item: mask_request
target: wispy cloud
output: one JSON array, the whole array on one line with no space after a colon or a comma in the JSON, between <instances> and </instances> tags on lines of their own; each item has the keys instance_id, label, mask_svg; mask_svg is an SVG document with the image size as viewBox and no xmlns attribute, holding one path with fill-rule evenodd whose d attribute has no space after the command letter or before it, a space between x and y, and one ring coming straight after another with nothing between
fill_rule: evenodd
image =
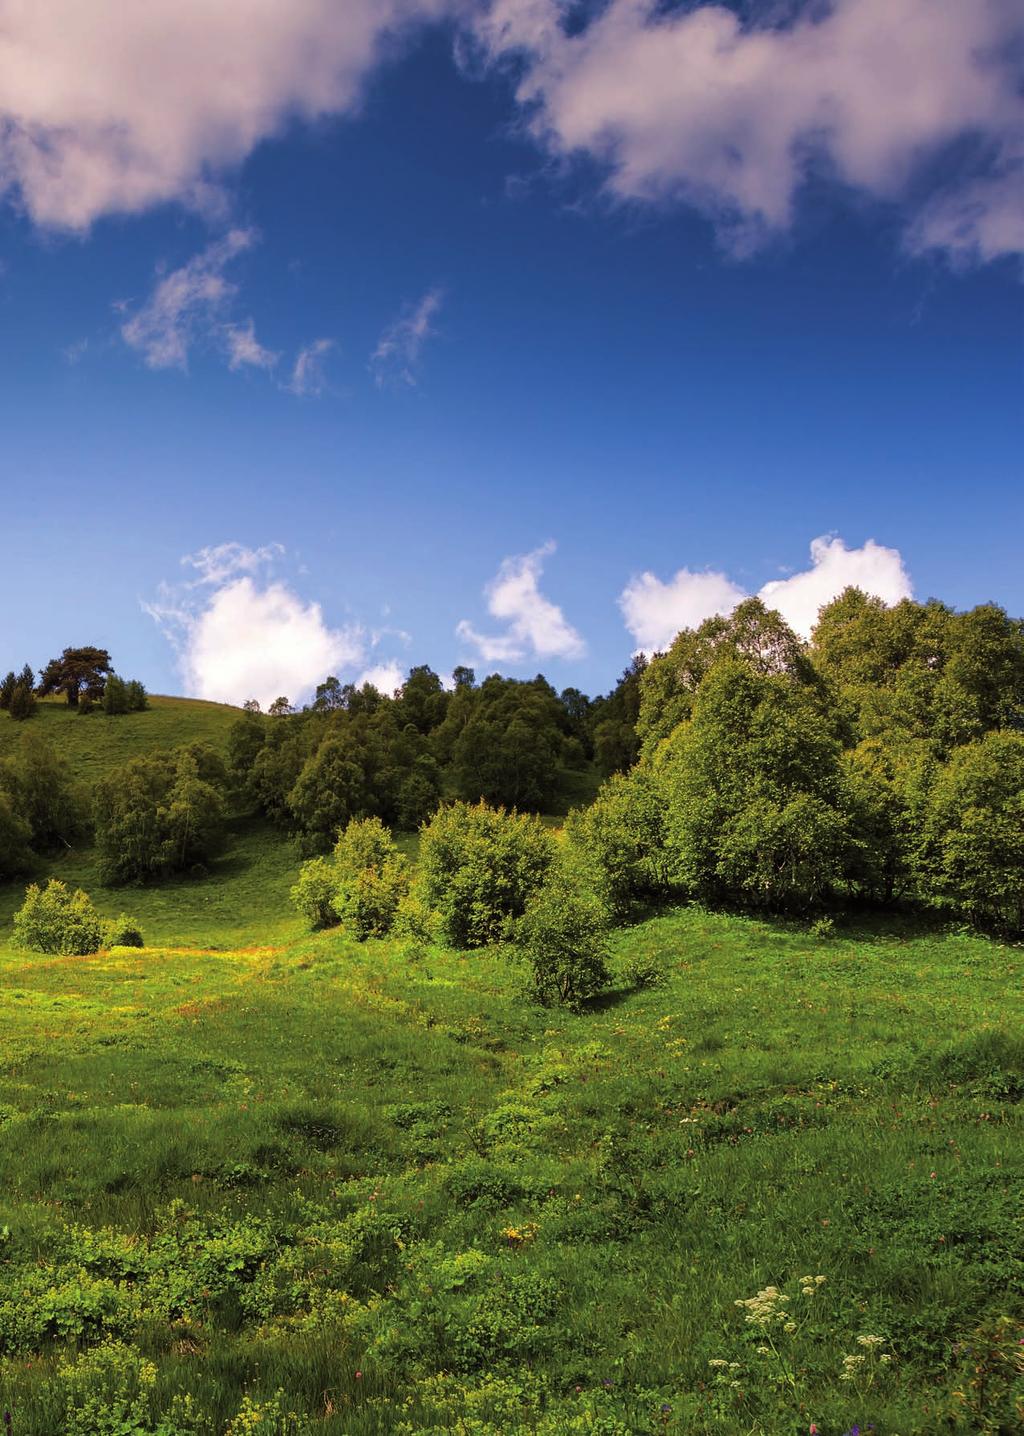
<instances>
[{"instance_id":1,"label":"wispy cloud","mask_svg":"<svg viewBox=\"0 0 1024 1436\"><path fill-rule=\"evenodd\" d=\"M378 388L391 384L416 385L423 347L436 331L433 322L441 307L444 293L436 287L426 292L416 304L402 313L382 334L370 360L370 369Z\"/></svg>"},{"instance_id":2,"label":"wispy cloud","mask_svg":"<svg viewBox=\"0 0 1024 1436\"><path fill-rule=\"evenodd\" d=\"M180 585L162 585L156 600L142 605L174 645L185 690L190 695L214 701L240 703L253 696L265 707L281 694L301 703L327 674L339 675L365 662L366 646L362 628L354 623L335 629L328 624L318 603L304 599L287 581L270 576L267 568L285 552L278 543L255 548L232 542L202 549L181 561L199 576Z\"/></svg>"},{"instance_id":3,"label":"wispy cloud","mask_svg":"<svg viewBox=\"0 0 1024 1436\"><path fill-rule=\"evenodd\" d=\"M890 604L912 595L912 585L900 552L868 540L862 547L850 549L838 536L823 536L811 541L811 567L764 585L758 593L768 606L778 610L798 635L809 637L821 608L849 587L858 587ZM631 580L618 598L624 621L639 650L649 654L667 649L680 629L695 627L711 616L730 613L748 593L722 572L682 569L666 582L647 571Z\"/></svg>"},{"instance_id":4,"label":"wispy cloud","mask_svg":"<svg viewBox=\"0 0 1024 1436\"><path fill-rule=\"evenodd\" d=\"M225 274L228 265L256 242L255 232L249 229L233 229L180 267L162 276L144 305L121 324L120 334L127 344L141 354L147 366L154 369L176 368L187 371L190 352L195 345L211 345L224 352L232 370L251 365L266 369L276 358L257 341L251 318L239 323L229 322L226 314L239 289Z\"/></svg>"},{"instance_id":5,"label":"wispy cloud","mask_svg":"<svg viewBox=\"0 0 1024 1436\"><path fill-rule=\"evenodd\" d=\"M474 647L485 662L518 663L529 657L577 659L586 655L586 645L581 635L566 619L561 609L542 594L539 585L545 559L555 552L556 545L550 541L530 553L505 559L496 577L485 589L488 613L507 624L505 631L499 634L480 634L468 620L460 620L456 630L458 638Z\"/></svg>"},{"instance_id":6,"label":"wispy cloud","mask_svg":"<svg viewBox=\"0 0 1024 1436\"><path fill-rule=\"evenodd\" d=\"M284 386L289 392L299 397L316 397L323 393L327 383L325 365L327 357L335 347L335 341L329 338L318 338L300 349L296 357L288 383Z\"/></svg>"}]
</instances>

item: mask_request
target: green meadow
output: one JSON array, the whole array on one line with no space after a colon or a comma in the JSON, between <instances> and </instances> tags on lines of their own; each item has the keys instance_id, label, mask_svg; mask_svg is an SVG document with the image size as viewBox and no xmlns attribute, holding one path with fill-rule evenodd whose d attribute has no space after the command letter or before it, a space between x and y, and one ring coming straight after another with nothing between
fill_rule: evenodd
<instances>
[{"instance_id":1,"label":"green meadow","mask_svg":"<svg viewBox=\"0 0 1024 1436\"><path fill-rule=\"evenodd\" d=\"M305 935L287 900L299 860L292 846L259 820L237 818L207 877L125 889L102 888L88 847L53 860L46 871L87 887L104 913L134 912L150 946L65 959L18 952L8 935L23 884L0 889L0 1407L10 1413L4 1436L299 1436L720 1433L908 1436L1019 1432L1024 1408L1024 1244L1022 1240L1024 1051L1020 947L892 917L816 935L805 925L674 907L614 934L612 990L581 1014L536 1006L513 948L460 954L404 939L355 943L338 930ZM93 773L135 749L222 735L234 710L155 699L152 712L127 720L69 716L45 704L43 720Z\"/></svg>"}]
</instances>

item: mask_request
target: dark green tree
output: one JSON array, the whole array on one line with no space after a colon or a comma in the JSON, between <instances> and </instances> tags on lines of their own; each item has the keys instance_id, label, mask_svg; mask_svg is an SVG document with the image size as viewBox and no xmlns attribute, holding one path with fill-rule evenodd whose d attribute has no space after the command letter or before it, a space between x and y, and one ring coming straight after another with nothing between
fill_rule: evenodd
<instances>
[{"instance_id":1,"label":"dark green tree","mask_svg":"<svg viewBox=\"0 0 1024 1436\"><path fill-rule=\"evenodd\" d=\"M66 648L59 658L52 659L41 672L38 691L41 697L62 691L66 696L68 706L78 707L83 697L92 703L102 700L107 675L113 671L108 650L90 646L78 648Z\"/></svg>"}]
</instances>

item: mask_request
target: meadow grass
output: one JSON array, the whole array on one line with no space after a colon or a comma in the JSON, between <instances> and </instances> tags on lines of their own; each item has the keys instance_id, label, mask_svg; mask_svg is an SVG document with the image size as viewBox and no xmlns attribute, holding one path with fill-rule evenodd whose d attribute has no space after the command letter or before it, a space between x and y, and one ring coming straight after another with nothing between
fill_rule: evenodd
<instances>
[{"instance_id":1,"label":"meadow grass","mask_svg":"<svg viewBox=\"0 0 1024 1436\"><path fill-rule=\"evenodd\" d=\"M13 722L6 713L0 713L0 759L14 752L23 734L30 733L46 738L69 763L77 779L91 784L111 769L135 758L202 739L224 752L229 728L241 715L239 708L201 700L150 695L149 708L141 712L108 717L98 707L85 714L67 706L64 699L55 697L39 701L35 717L26 722Z\"/></svg>"},{"instance_id":2,"label":"meadow grass","mask_svg":"<svg viewBox=\"0 0 1024 1436\"><path fill-rule=\"evenodd\" d=\"M684 909L664 913L616 936L616 989L579 1016L530 1004L514 952L459 954L393 941L358 945L339 934L274 936L227 951L123 950L79 960L0 953L0 1263L0 1403L10 1410L13 1436L132 1432L313 1432L341 1436L400 1433L808 1433L1016 1432L1024 1407L1021 1099L1024 1095L1020 949L973 937L867 924L820 942L799 927ZM626 975L641 966L663 974L664 986L637 989ZM209 939L199 907L183 907L182 930ZM754 1311L735 1304L773 1286ZM253 878L254 912L270 886Z\"/></svg>"}]
</instances>

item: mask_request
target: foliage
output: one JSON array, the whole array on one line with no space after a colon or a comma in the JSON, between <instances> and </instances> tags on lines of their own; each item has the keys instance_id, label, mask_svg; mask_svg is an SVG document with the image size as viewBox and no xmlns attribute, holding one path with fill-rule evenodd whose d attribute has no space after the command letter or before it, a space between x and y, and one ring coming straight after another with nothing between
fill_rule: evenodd
<instances>
[{"instance_id":1,"label":"foliage","mask_svg":"<svg viewBox=\"0 0 1024 1436\"><path fill-rule=\"evenodd\" d=\"M440 809L422 830L419 856L420 878L424 900L438 912L446 941L457 947L474 948L500 939L506 932L510 920L523 916L527 903L541 885L554 856L554 842L537 819L480 804L457 803Z\"/></svg>"},{"instance_id":2,"label":"foliage","mask_svg":"<svg viewBox=\"0 0 1024 1436\"><path fill-rule=\"evenodd\" d=\"M140 926L136 919L125 913L120 913L117 917L106 923L104 929L105 945L109 947L125 947L142 948L145 944Z\"/></svg>"},{"instance_id":3,"label":"foliage","mask_svg":"<svg viewBox=\"0 0 1024 1436\"><path fill-rule=\"evenodd\" d=\"M1024 733L995 732L957 749L935 779L928 811L926 828L929 850L929 870L936 895L970 919L1018 934L1024 931Z\"/></svg>"},{"instance_id":4,"label":"foliage","mask_svg":"<svg viewBox=\"0 0 1024 1436\"><path fill-rule=\"evenodd\" d=\"M850 835L840 768L840 746L815 690L783 673L759 673L733 660L719 662L700 685L690 722L681 724L659 753L655 773L664 786L668 802L667 834L676 877L684 889L702 899L733 901L770 909L805 908L826 899L839 883L846 867Z\"/></svg>"},{"instance_id":5,"label":"foliage","mask_svg":"<svg viewBox=\"0 0 1024 1436\"><path fill-rule=\"evenodd\" d=\"M329 858L318 856L303 863L296 882L290 891L291 900L311 930L315 931L336 925L340 920L335 901L337 894L338 880L334 863Z\"/></svg>"},{"instance_id":6,"label":"foliage","mask_svg":"<svg viewBox=\"0 0 1024 1436\"><path fill-rule=\"evenodd\" d=\"M112 671L106 678L102 699L103 711L109 716L123 715L133 712L144 711L148 706L148 696L142 683L137 680L124 680Z\"/></svg>"},{"instance_id":7,"label":"foliage","mask_svg":"<svg viewBox=\"0 0 1024 1436\"><path fill-rule=\"evenodd\" d=\"M535 810L542 808L557 792L562 766L571 755L569 718L554 689L541 676L526 683L493 675L476 688L464 685L453 694L444 723L435 732L435 752L442 761L450 761L454 790L461 799Z\"/></svg>"},{"instance_id":8,"label":"foliage","mask_svg":"<svg viewBox=\"0 0 1024 1436\"><path fill-rule=\"evenodd\" d=\"M27 821L17 813L8 793L0 789L0 881L5 881L15 875L26 871L32 864L31 842L31 829Z\"/></svg>"},{"instance_id":9,"label":"foliage","mask_svg":"<svg viewBox=\"0 0 1024 1436\"><path fill-rule=\"evenodd\" d=\"M43 888L34 883L27 888L23 905L14 916L15 940L20 946L43 953L70 956L87 955L97 952L103 943L103 924L86 893L81 890L70 891L63 882L51 878Z\"/></svg>"},{"instance_id":10,"label":"foliage","mask_svg":"<svg viewBox=\"0 0 1024 1436\"><path fill-rule=\"evenodd\" d=\"M59 658L53 658L41 672L38 690L41 697L60 692L64 693L69 707L77 707L83 700L91 704L102 699L107 675L113 671L108 650L90 646L78 648L65 648Z\"/></svg>"},{"instance_id":11,"label":"foliage","mask_svg":"<svg viewBox=\"0 0 1024 1436\"><path fill-rule=\"evenodd\" d=\"M6 794L12 808L28 825L32 847L40 854L68 846L86 830L86 798L80 786L74 782L71 766L52 744L36 733L26 733L8 757L0 759L0 793Z\"/></svg>"},{"instance_id":12,"label":"foliage","mask_svg":"<svg viewBox=\"0 0 1024 1436\"><path fill-rule=\"evenodd\" d=\"M204 865L217 852L223 837L225 806L220 787L200 776L202 764L211 775L223 770L218 756L199 745L168 754L133 759L121 769L115 770L98 783L93 797L97 847L104 882L142 881Z\"/></svg>"},{"instance_id":13,"label":"foliage","mask_svg":"<svg viewBox=\"0 0 1024 1436\"><path fill-rule=\"evenodd\" d=\"M24 721L35 716L37 709L37 701L32 686L20 681L12 691L9 707L10 716L13 721Z\"/></svg>"},{"instance_id":14,"label":"foliage","mask_svg":"<svg viewBox=\"0 0 1024 1436\"><path fill-rule=\"evenodd\" d=\"M573 812L565 824L567 859L615 917L625 918L645 905L665 897L671 887L666 843L666 801L661 787L649 770L637 769L628 775L614 774L602 787L591 807Z\"/></svg>"},{"instance_id":15,"label":"foliage","mask_svg":"<svg viewBox=\"0 0 1024 1436\"><path fill-rule=\"evenodd\" d=\"M304 864L291 894L293 902L313 930L343 923L359 941L386 935L393 926L400 904L409 892L408 864L379 818L350 821L339 838L330 859L314 858Z\"/></svg>"},{"instance_id":16,"label":"foliage","mask_svg":"<svg viewBox=\"0 0 1024 1436\"><path fill-rule=\"evenodd\" d=\"M576 1010L606 987L610 979L607 936L608 912L595 896L577 889L563 874L556 874L530 903L516 927L516 944L531 966L533 994L543 1003L560 1005Z\"/></svg>"}]
</instances>

